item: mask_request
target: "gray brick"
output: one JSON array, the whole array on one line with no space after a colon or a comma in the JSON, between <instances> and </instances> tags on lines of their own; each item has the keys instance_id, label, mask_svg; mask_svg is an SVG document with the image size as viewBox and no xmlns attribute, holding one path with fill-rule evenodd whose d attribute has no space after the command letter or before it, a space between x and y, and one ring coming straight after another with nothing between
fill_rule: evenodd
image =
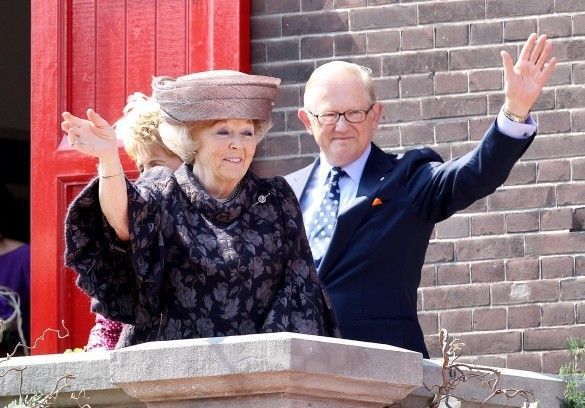
<instances>
[{"instance_id":1,"label":"gray brick","mask_svg":"<svg viewBox=\"0 0 585 408\"><path fill-rule=\"evenodd\" d=\"M270 14L296 12L300 11L300 0L266 0L266 12Z\"/></svg>"},{"instance_id":2,"label":"gray brick","mask_svg":"<svg viewBox=\"0 0 585 408\"><path fill-rule=\"evenodd\" d=\"M345 11L332 11L315 14L285 15L282 19L282 31L284 36L298 35L302 35L318 33L328 33L340 31L348 31L348 13Z\"/></svg>"},{"instance_id":3,"label":"gray brick","mask_svg":"<svg viewBox=\"0 0 585 408\"><path fill-rule=\"evenodd\" d=\"M446 329L450 333L455 333L468 332L472 330L472 314L471 310L455 310L451 311L444 311L439 314L439 325L442 329Z\"/></svg>"},{"instance_id":4,"label":"gray brick","mask_svg":"<svg viewBox=\"0 0 585 408\"><path fill-rule=\"evenodd\" d=\"M505 0L487 0L486 17L491 18L503 17L508 18L512 16L519 16L539 14L550 14L553 10L554 0L541 0L537 1L531 0L517 0L513 1Z\"/></svg>"},{"instance_id":5,"label":"gray brick","mask_svg":"<svg viewBox=\"0 0 585 408\"><path fill-rule=\"evenodd\" d=\"M380 31L375 31L366 33L367 37L367 51L369 54L378 53L384 53L395 52L400 49L400 32L396 30L384 30Z\"/></svg>"},{"instance_id":6,"label":"gray brick","mask_svg":"<svg viewBox=\"0 0 585 408\"><path fill-rule=\"evenodd\" d=\"M461 46L469 44L469 26L466 24L457 24L455 25L442 25L436 26L435 31L435 45L437 48L446 47Z\"/></svg>"},{"instance_id":7,"label":"gray brick","mask_svg":"<svg viewBox=\"0 0 585 408\"><path fill-rule=\"evenodd\" d=\"M501 330L506 329L507 323L507 313L505 308L492 308L488 309L475 309L473 312L473 322L474 330Z\"/></svg>"},{"instance_id":8,"label":"gray brick","mask_svg":"<svg viewBox=\"0 0 585 408\"><path fill-rule=\"evenodd\" d=\"M366 35L363 33L359 34L346 34L336 35L334 38L335 55L338 56L358 54L364 54L366 51Z\"/></svg>"},{"instance_id":9,"label":"gray brick","mask_svg":"<svg viewBox=\"0 0 585 408\"><path fill-rule=\"evenodd\" d=\"M557 201L558 205L563 205L585 204L585 183L573 183L569 184L565 183L558 186L557 191Z\"/></svg>"},{"instance_id":10,"label":"gray brick","mask_svg":"<svg viewBox=\"0 0 585 408\"><path fill-rule=\"evenodd\" d=\"M466 120L460 121L438 122L435 126L435 137L437 143L454 141L457 140L467 140L468 136L468 123Z\"/></svg>"},{"instance_id":11,"label":"gray brick","mask_svg":"<svg viewBox=\"0 0 585 408\"><path fill-rule=\"evenodd\" d=\"M380 147L395 147L400 146L400 132L398 126L380 126L375 133L374 139L374 143Z\"/></svg>"},{"instance_id":12,"label":"gray brick","mask_svg":"<svg viewBox=\"0 0 585 408\"><path fill-rule=\"evenodd\" d=\"M495 258L499 258L520 257L524 255L523 246L523 240L521 237L514 236L510 237L487 237L467 239L458 240L455 244L455 250L458 261L475 260L483 260Z\"/></svg>"},{"instance_id":13,"label":"gray brick","mask_svg":"<svg viewBox=\"0 0 585 408\"><path fill-rule=\"evenodd\" d=\"M540 211L540 227L542 231L555 230L567 230L572 227L572 208L557 208L555 209L544 209Z\"/></svg>"},{"instance_id":14,"label":"gray brick","mask_svg":"<svg viewBox=\"0 0 585 408\"><path fill-rule=\"evenodd\" d=\"M374 78L373 80L375 91L376 96L378 100L394 99L399 96L399 81L398 77L385 77L381 78Z\"/></svg>"},{"instance_id":15,"label":"gray brick","mask_svg":"<svg viewBox=\"0 0 585 408\"><path fill-rule=\"evenodd\" d=\"M501 43L503 36L503 26L501 22L480 22L471 24L470 31L470 44L486 44Z\"/></svg>"},{"instance_id":16,"label":"gray brick","mask_svg":"<svg viewBox=\"0 0 585 408\"><path fill-rule=\"evenodd\" d=\"M367 4L367 0L334 0L334 6L336 9L339 8L348 8L366 6Z\"/></svg>"},{"instance_id":17,"label":"gray brick","mask_svg":"<svg viewBox=\"0 0 585 408\"><path fill-rule=\"evenodd\" d=\"M490 260L488 261L475 263L471 264L471 279L472 283L487 282L500 282L505 280L505 269L503 261L499 260Z\"/></svg>"},{"instance_id":18,"label":"gray brick","mask_svg":"<svg viewBox=\"0 0 585 408\"><path fill-rule=\"evenodd\" d=\"M391 55L382 57L382 75L400 75L414 73L428 73L445 70L447 69L447 51L421 51L416 53L412 52Z\"/></svg>"},{"instance_id":19,"label":"gray brick","mask_svg":"<svg viewBox=\"0 0 585 408\"><path fill-rule=\"evenodd\" d=\"M585 34L585 14L578 14L580 15L575 15L573 16L572 27L572 31L573 35L581 35Z\"/></svg>"},{"instance_id":20,"label":"gray brick","mask_svg":"<svg viewBox=\"0 0 585 408\"><path fill-rule=\"evenodd\" d=\"M585 11L585 2L582 0L556 0L555 5L554 12L568 12Z\"/></svg>"},{"instance_id":21,"label":"gray brick","mask_svg":"<svg viewBox=\"0 0 585 408\"><path fill-rule=\"evenodd\" d=\"M251 17L251 38L254 39L281 37L281 22L282 18L279 16L265 16L261 17Z\"/></svg>"},{"instance_id":22,"label":"gray brick","mask_svg":"<svg viewBox=\"0 0 585 408\"><path fill-rule=\"evenodd\" d=\"M481 140L490 126L494 123L495 119L492 117L485 117L481 118L473 118L469 120L469 139L476 141Z\"/></svg>"},{"instance_id":23,"label":"gray brick","mask_svg":"<svg viewBox=\"0 0 585 408\"><path fill-rule=\"evenodd\" d=\"M574 63L576 64L572 64L572 80L573 84L580 84L585 83L585 63Z\"/></svg>"},{"instance_id":24,"label":"gray brick","mask_svg":"<svg viewBox=\"0 0 585 408\"><path fill-rule=\"evenodd\" d=\"M442 72L435 74L434 80L435 88L435 92L437 95L444 94L467 93L468 89L468 78L467 73L463 72Z\"/></svg>"},{"instance_id":25,"label":"gray brick","mask_svg":"<svg viewBox=\"0 0 585 408\"><path fill-rule=\"evenodd\" d=\"M299 43L298 39L287 39L285 40L271 41L267 42L267 58L269 62L275 61L298 60L300 55L299 47Z\"/></svg>"},{"instance_id":26,"label":"gray brick","mask_svg":"<svg viewBox=\"0 0 585 408\"><path fill-rule=\"evenodd\" d=\"M534 208L554 206L556 202L555 197L555 189L551 186L537 186L532 185L513 188L499 189L488 197L489 210L514 210L524 208Z\"/></svg>"},{"instance_id":27,"label":"gray brick","mask_svg":"<svg viewBox=\"0 0 585 408\"><path fill-rule=\"evenodd\" d=\"M508 309L508 325L511 329L515 328L519 328L536 327L540 325L541 319L541 309L539 305L526 304L528 305L516 306L510 306Z\"/></svg>"},{"instance_id":28,"label":"gray brick","mask_svg":"<svg viewBox=\"0 0 585 408\"><path fill-rule=\"evenodd\" d=\"M414 121L420 119L420 101L399 100L397 101L382 102L384 108L381 120L382 123L393 123Z\"/></svg>"},{"instance_id":29,"label":"gray brick","mask_svg":"<svg viewBox=\"0 0 585 408\"><path fill-rule=\"evenodd\" d=\"M567 52L566 59L570 61L579 60L583 60L585 53L585 40L577 38L573 38L569 40L566 40L565 44L567 44Z\"/></svg>"},{"instance_id":30,"label":"gray brick","mask_svg":"<svg viewBox=\"0 0 585 408\"><path fill-rule=\"evenodd\" d=\"M573 257L569 256L555 256L551 257L543 257L541 260L541 271L543 279L553 279L564 278L573 276L573 268L574 264Z\"/></svg>"},{"instance_id":31,"label":"gray brick","mask_svg":"<svg viewBox=\"0 0 585 408\"><path fill-rule=\"evenodd\" d=\"M530 34L537 31L537 19L525 19L523 20L512 20L504 22L504 40L509 41L523 40L527 39Z\"/></svg>"},{"instance_id":32,"label":"gray brick","mask_svg":"<svg viewBox=\"0 0 585 408\"><path fill-rule=\"evenodd\" d=\"M402 35L401 46L402 50L409 51L407 50L426 49L433 48L433 27L424 27L422 28L411 28L402 30Z\"/></svg>"},{"instance_id":33,"label":"gray brick","mask_svg":"<svg viewBox=\"0 0 585 408\"><path fill-rule=\"evenodd\" d=\"M471 217L471 232L472 236L499 235L505 233L505 225L504 214L483 214Z\"/></svg>"},{"instance_id":34,"label":"gray brick","mask_svg":"<svg viewBox=\"0 0 585 408\"><path fill-rule=\"evenodd\" d=\"M486 100L485 96L469 96L464 95L452 97L451 96L431 98L423 100L421 104L422 112L422 118L426 119L475 115L485 114L487 110Z\"/></svg>"},{"instance_id":35,"label":"gray brick","mask_svg":"<svg viewBox=\"0 0 585 408\"><path fill-rule=\"evenodd\" d=\"M276 64L266 65L256 65L252 67L255 74L273 76L277 77L282 79L282 84L306 82L314 69L314 65L312 62L304 61L300 61L296 62L284 62Z\"/></svg>"},{"instance_id":36,"label":"gray brick","mask_svg":"<svg viewBox=\"0 0 585 408\"><path fill-rule=\"evenodd\" d=\"M381 60L379 57L365 56L358 55L356 56L347 56L342 59L346 61L367 67L372 71L372 77L377 77L381 76ZM328 61L322 61L325 62L330 62Z\"/></svg>"},{"instance_id":37,"label":"gray brick","mask_svg":"<svg viewBox=\"0 0 585 408\"><path fill-rule=\"evenodd\" d=\"M520 259L514 259L506 261L506 280L510 281L537 280L539 277L539 262L537 258L522 258Z\"/></svg>"},{"instance_id":38,"label":"gray brick","mask_svg":"<svg viewBox=\"0 0 585 408\"><path fill-rule=\"evenodd\" d=\"M485 4L484 0L466 0L462 1L438 2L419 4L419 24L435 24L439 22L448 22L470 20L484 18L485 14Z\"/></svg>"},{"instance_id":39,"label":"gray brick","mask_svg":"<svg viewBox=\"0 0 585 408\"><path fill-rule=\"evenodd\" d=\"M454 50L450 51L450 68L455 70L462 69L476 68L497 67L501 67L501 59L500 52L504 50L508 51L513 58L516 58L516 46L506 45L508 46L498 46L477 48L473 48L458 50Z\"/></svg>"},{"instance_id":40,"label":"gray brick","mask_svg":"<svg viewBox=\"0 0 585 408\"><path fill-rule=\"evenodd\" d=\"M492 305L519 304L556 301L559 297L559 286L557 281L551 280L545 281L508 282L500 283L491 284Z\"/></svg>"},{"instance_id":41,"label":"gray brick","mask_svg":"<svg viewBox=\"0 0 585 408\"><path fill-rule=\"evenodd\" d=\"M276 105L276 108L289 107L297 107L301 105L300 98L300 89L298 85L290 85L292 86L280 85L279 92Z\"/></svg>"},{"instance_id":42,"label":"gray brick","mask_svg":"<svg viewBox=\"0 0 585 408\"><path fill-rule=\"evenodd\" d=\"M415 123L417 124L409 124L400 126L401 136L401 141L402 145L423 145L432 144L434 140L434 136L433 125L428 124Z\"/></svg>"},{"instance_id":43,"label":"gray brick","mask_svg":"<svg viewBox=\"0 0 585 408\"><path fill-rule=\"evenodd\" d=\"M580 107L582 106L583 101L585 101L585 86L570 86L572 87L560 88L558 89L556 95L556 104L558 109L564 109Z\"/></svg>"},{"instance_id":44,"label":"gray brick","mask_svg":"<svg viewBox=\"0 0 585 408\"><path fill-rule=\"evenodd\" d=\"M263 42L252 41L251 44L251 62L254 63L261 63L266 62L267 55L266 44L267 43Z\"/></svg>"},{"instance_id":45,"label":"gray brick","mask_svg":"<svg viewBox=\"0 0 585 408\"><path fill-rule=\"evenodd\" d=\"M416 6L406 5L395 5L397 6L379 7L373 7L361 9L355 9L350 11L350 28L355 31L361 30L397 27L412 26L417 24L417 11Z\"/></svg>"},{"instance_id":46,"label":"gray brick","mask_svg":"<svg viewBox=\"0 0 585 408\"><path fill-rule=\"evenodd\" d=\"M400 96L403 98L423 96L433 95L433 75L425 74L421 75L405 76L401 77L399 81L400 87Z\"/></svg>"},{"instance_id":47,"label":"gray brick","mask_svg":"<svg viewBox=\"0 0 585 408\"><path fill-rule=\"evenodd\" d=\"M310 11L327 10L331 10L333 7L333 0L301 0L301 10L304 12Z\"/></svg>"},{"instance_id":48,"label":"gray brick","mask_svg":"<svg viewBox=\"0 0 585 408\"><path fill-rule=\"evenodd\" d=\"M506 229L509 233L538 231L539 227L539 215L538 211L525 211L518 213L509 213L505 215L506 221Z\"/></svg>"},{"instance_id":49,"label":"gray brick","mask_svg":"<svg viewBox=\"0 0 585 408\"><path fill-rule=\"evenodd\" d=\"M571 65L567 63L563 64L557 64L557 65L553 74L549 80L547 84L549 86L554 85L571 84Z\"/></svg>"},{"instance_id":50,"label":"gray brick","mask_svg":"<svg viewBox=\"0 0 585 408\"><path fill-rule=\"evenodd\" d=\"M548 17L542 17L538 19L538 32L541 34L546 34L549 38L560 37L566 37L571 36L572 29L571 28L571 23L572 21L571 16L550 16Z\"/></svg>"},{"instance_id":51,"label":"gray brick","mask_svg":"<svg viewBox=\"0 0 585 408\"><path fill-rule=\"evenodd\" d=\"M367 0L367 5L372 6L386 5L399 3L402 1L398 0Z\"/></svg>"},{"instance_id":52,"label":"gray brick","mask_svg":"<svg viewBox=\"0 0 585 408\"><path fill-rule=\"evenodd\" d=\"M252 0L251 3L251 14L254 15L258 15L266 13L266 0Z\"/></svg>"},{"instance_id":53,"label":"gray brick","mask_svg":"<svg viewBox=\"0 0 585 408\"><path fill-rule=\"evenodd\" d=\"M503 86L503 75L502 70L498 69L485 69L487 70L474 71L469 74L469 90L473 92L491 90L501 90Z\"/></svg>"},{"instance_id":54,"label":"gray brick","mask_svg":"<svg viewBox=\"0 0 585 408\"><path fill-rule=\"evenodd\" d=\"M585 159L581 158L579 158L572 161L572 176L573 180L584 180L585 178Z\"/></svg>"},{"instance_id":55,"label":"gray brick","mask_svg":"<svg viewBox=\"0 0 585 408\"><path fill-rule=\"evenodd\" d=\"M333 56L333 37L329 36L316 36L312 37L305 37L301 38L301 46L300 44L302 58L320 58Z\"/></svg>"},{"instance_id":56,"label":"gray brick","mask_svg":"<svg viewBox=\"0 0 585 408\"><path fill-rule=\"evenodd\" d=\"M585 110L576 110L571 112L571 129L574 131L585 131Z\"/></svg>"},{"instance_id":57,"label":"gray brick","mask_svg":"<svg viewBox=\"0 0 585 408\"><path fill-rule=\"evenodd\" d=\"M569 181L571 176L571 163L567 160L547 160L538 162L538 171L537 182L548 182Z\"/></svg>"},{"instance_id":58,"label":"gray brick","mask_svg":"<svg viewBox=\"0 0 585 408\"><path fill-rule=\"evenodd\" d=\"M566 132L570 131L570 115L569 111L554 111L550 112L540 112L536 115L538 122L538 128L539 134L555 133L559 133Z\"/></svg>"},{"instance_id":59,"label":"gray brick","mask_svg":"<svg viewBox=\"0 0 585 408\"><path fill-rule=\"evenodd\" d=\"M510 173L504 184L507 186L512 185L533 184L536 180L536 163L530 162L528 163L522 162L515 164Z\"/></svg>"}]
</instances>

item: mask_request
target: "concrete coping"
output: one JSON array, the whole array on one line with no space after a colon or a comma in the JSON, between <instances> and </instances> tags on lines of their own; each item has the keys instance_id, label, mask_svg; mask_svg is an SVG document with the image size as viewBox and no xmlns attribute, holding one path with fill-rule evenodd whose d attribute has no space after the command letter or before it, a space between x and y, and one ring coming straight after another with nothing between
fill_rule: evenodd
<instances>
[{"instance_id":1,"label":"concrete coping","mask_svg":"<svg viewBox=\"0 0 585 408\"><path fill-rule=\"evenodd\" d=\"M4 406L22 394L47 394L54 390L57 380L68 374L74 375L68 388L61 393L58 406L125 407L245 407L381 407L399 403L403 408L428 407L432 394L423 385L430 387L441 382L441 362L422 359L421 354L386 345L290 333L273 333L253 335L147 343L110 352L74 353L14 358L0 362L0 405ZM541 407L555 406L564 389L562 382L554 376L515 370L498 369L501 373L499 388L522 388L533 392ZM482 383L470 381L457 388L455 395L464 401L482 401L487 395ZM509 400L499 397L489 407L522 407L521 399ZM84 391L89 400L73 401L68 396ZM21 386L18 372L6 372L13 369L23 369Z\"/></svg>"}]
</instances>

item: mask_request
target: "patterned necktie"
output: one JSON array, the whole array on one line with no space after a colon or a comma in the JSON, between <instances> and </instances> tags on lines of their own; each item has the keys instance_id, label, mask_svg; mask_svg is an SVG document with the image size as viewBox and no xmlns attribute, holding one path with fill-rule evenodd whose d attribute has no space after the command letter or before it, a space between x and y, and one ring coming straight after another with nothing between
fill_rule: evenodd
<instances>
[{"instance_id":1,"label":"patterned necktie","mask_svg":"<svg viewBox=\"0 0 585 408\"><path fill-rule=\"evenodd\" d=\"M328 190L320 206L315 213L310 226L311 232L310 231L309 241L316 267L318 267L323 257L329 246L337 219L340 199L340 192L339 181L342 176L346 174L344 170L339 167L333 167L330 172L328 177L329 179Z\"/></svg>"}]
</instances>

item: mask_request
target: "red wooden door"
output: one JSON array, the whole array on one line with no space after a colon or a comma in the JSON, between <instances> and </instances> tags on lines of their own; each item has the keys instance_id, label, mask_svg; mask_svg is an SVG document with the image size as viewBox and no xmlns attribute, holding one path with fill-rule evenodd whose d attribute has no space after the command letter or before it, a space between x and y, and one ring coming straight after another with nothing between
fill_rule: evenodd
<instances>
[{"instance_id":1,"label":"red wooden door","mask_svg":"<svg viewBox=\"0 0 585 408\"><path fill-rule=\"evenodd\" d=\"M67 348L80 347L86 343L88 331L93 324L88 298L75 287L74 273L63 266L63 224L67 205L80 190L96 173L96 162L70 149L60 129L60 113L66 110L81 116L91 106L111 122L120 116L127 94L138 91L149 94L152 75L177 75L209 69L223 69L249 70L249 0L32 0L31 117L31 265L32 339L37 338L46 328L59 328L62 320L71 334L62 340L49 333L33 352L37 354L59 352ZM126 170L135 170L132 162L124 156L123 161Z\"/></svg>"}]
</instances>

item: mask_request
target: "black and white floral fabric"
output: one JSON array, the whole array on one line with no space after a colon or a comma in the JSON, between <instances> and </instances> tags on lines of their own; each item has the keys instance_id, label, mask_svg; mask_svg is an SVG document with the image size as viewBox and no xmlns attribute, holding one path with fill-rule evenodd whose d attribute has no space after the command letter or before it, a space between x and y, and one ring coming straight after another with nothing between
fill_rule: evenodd
<instances>
[{"instance_id":1,"label":"black and white floral fabric","mask_svg":"<svg viewBox=\"0 0 585 408\"><path fill-rule=\"evenodd\" d=\"M66 264L79 274L78 285L94 299L91 309L113 320L127 323L118 345L125 346L149 341L222 336L283 331L332 336L337 334L332 313L317 276L303 225L300 209L293 192L283 178L262 179L249 172L243 179L241 190L234 199L226 203L220 203L208 195L198 182L189 166L183 165L174 175L169 169L158 167L147 172L135 183L128 182L130 242L120 242L102 214L98 203L98 182L94 179L71 204L66 220Z\"/></svg>"}]
</instances>

